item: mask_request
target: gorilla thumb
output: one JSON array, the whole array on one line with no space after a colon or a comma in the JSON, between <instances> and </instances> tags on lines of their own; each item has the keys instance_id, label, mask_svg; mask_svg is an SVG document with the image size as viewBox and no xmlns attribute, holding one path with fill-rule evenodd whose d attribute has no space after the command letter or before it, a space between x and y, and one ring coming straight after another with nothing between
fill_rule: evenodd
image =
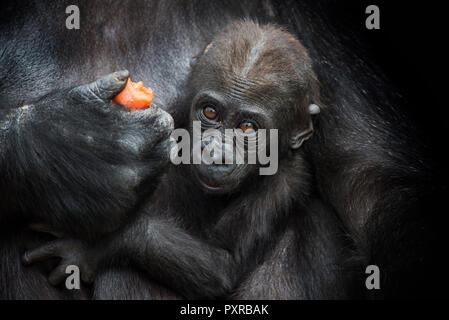
<instances>
[{"instance_id":1,"label":"gorilla thumb","mask_svg":"<svg viewBox=\"0 0 449 320\"><path fill-rule=\"evenodd\" d=\"M84 85L79 86L72 89L70 93L72 97L78 100L89 102L97 102L102 104L107 103L112 99L125 88L126 83L130 73L126 70L115 72L105 76L91 83Z\"/></svg>"}]
</instances>

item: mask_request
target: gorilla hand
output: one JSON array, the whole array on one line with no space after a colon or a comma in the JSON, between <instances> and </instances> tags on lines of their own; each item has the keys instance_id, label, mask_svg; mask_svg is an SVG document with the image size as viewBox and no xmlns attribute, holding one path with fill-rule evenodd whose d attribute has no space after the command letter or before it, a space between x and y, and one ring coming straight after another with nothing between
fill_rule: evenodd
<instances>
[{"instance_id":1,"label":"gorilla hand","mask_svg":"<svg viewBox=\"0 0 449 320\"><path fill-rule=\"evenodd\" d=\"M54 257L61 258L61 260L58 265L54 268L48 277L49 282L53 285L59 285L68 275L66 272L67 267L73 265L78 267L80 271L80 276L82 281L88 283L93 283L99 263L101 259L98 251L88 249L88 245L79 240L68 238L55 240L37 248L26 252L22 256L22 261L24 265L29 265L43 261Z\"/></svg>"},{"instance_id":2,"label":"gorilla hand","mask_svg":"<svg viewBox=\"0 0 449 320\"><path fill-rule=\"evenodd\" d=\"M11 199L15 199L13 205L23 212L32 212L35 219L76 235L86 237L110 231L116 228L124 214L132 210L139 200L154 190L158 177L169 160L170 134L173 128L173 121L170 115L157 107L129 112L109 101L124 88L128 75L128 71L120 71L104 77L90 84L52 92L33 103L19 108L6 117L10 119L6 137L3 137L0 163L6 171L0 188L11 194Z\"/></svg>"}]
</instances>

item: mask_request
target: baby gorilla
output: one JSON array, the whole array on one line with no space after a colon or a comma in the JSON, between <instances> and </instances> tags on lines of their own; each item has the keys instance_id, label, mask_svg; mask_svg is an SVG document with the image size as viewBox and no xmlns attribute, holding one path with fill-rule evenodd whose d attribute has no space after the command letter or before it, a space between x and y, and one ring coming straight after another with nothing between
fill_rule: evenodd
<instances>
[{"instance_id":1,"label":"baby gorilla","mask_svg":"<svg viewBox=\"0 0 449 320\"><path fill-rule=\"evenodd\" d=\"M217 164L171 165L154 195L131 222L93 247L88 247L73 239L61 239L24 255L26 264L56 256L63 258L58 276L52 276L62 281L65 277L65 265L79 265L84 279L94 281L94 298L138 299L143 298L156 298L156 288L165 287L161 298L180 296L187 298L253 298L276 299L299 298L336 298L345 296L345 286L339 260L347 246L338 230L339 223L331 212L312 196L304 149L299 147L313 134L312 114L318 113L318 85L306 49L290 34L273 25L260 25L246 21L231 24L225 31L217 36L193 65L189 86L190 122L200 121L202 130L213 128L220 130L238 128L243 130L279 129L279 167L275 175L258 175L257 165L223 165ZM136 270L132 277L124 277L122 270ZM326 278L326 282L310 280ZM97 296L100 292L108 296Z\"/></svg>"},{"instance_id":2,"label":"baby gorilla","mask_svg":"<svg viewBox=\"0 0 449 320\"><path fill-rule=\"evenodd\" d=\"M193 101L190 113L190 120L201 122L201 129L215 129L220 133L218 140L226 137L224 130L236 128L259 147L270 151L270 158L277 156L281 159L300 147L304 141L311 136L313 128L310 114L319 113L319 106L311 103L317 100L317 82L313 73L311 62L304 47L290 35L272 26L258 27L250 23L237 23L207 46L192 72L193 76L189 82L191 95L188 100ZM261 172L272 174L274 170L262 170L256 166L236 162L236 148L227 146L234 140L218 141L215 136L212 141L202 142L201 154L204 154L204 148L210 143L219 145L220 152L211 158L221 161L215 165L203 164L192 166L195 177L204 191L210 193L229 193L240 187L241 182ZM271 149L270 141L257 141L259 137L267 136L271 129L277 129L279 133L278 137L280 154L275 156L276 148ZM230 149L234 152L233 163L222 165L225 152ZM254 133L259 129L266 129L263 136ZM248 149L244 157L248 159Z\"/></svg>"}]
</instances>

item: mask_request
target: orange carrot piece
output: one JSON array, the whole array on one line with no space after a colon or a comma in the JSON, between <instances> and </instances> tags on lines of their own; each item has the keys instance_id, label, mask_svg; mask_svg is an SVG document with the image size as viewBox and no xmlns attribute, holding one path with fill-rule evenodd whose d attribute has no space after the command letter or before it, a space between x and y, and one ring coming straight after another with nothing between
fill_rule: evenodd
<instances>
[{"instance_id":1,"label":"orange carrot piece","mask_svg":"<svg viewBox=\"0 0 449 320\"><path fill-rule=\"evenodd\" d=\"M131 81L131 78L129 78L126 85L125 89L118 94L113 100L115 102L123 106L129 110L143 109L151 105L153 98L153 91L149 88L144 88L142 81L135 83Z\"/></svg>"}]
</instances>

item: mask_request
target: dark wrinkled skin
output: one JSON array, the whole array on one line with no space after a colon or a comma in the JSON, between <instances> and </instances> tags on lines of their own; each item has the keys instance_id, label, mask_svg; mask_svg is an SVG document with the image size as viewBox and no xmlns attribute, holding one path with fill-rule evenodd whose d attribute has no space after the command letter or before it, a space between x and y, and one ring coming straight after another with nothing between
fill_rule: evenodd
<instances>
[{"instance_id":1,"label":"dark wrinkled skin","mask_svg":"<svg viewBox=\"0 0 449 320\"><path fill-rule=\"evenodd\" d=\"M244 1L226 2L134 1L125 5L118 1L88 1L79 5L82 13L81 30L65 29L65 7L72 3L61 1L47 4L31 1L6 4L0 14L0 128L6 127L9 118L22 119L20 106L35 103L48 94L57 101L64 101L66 89L90 82L114 71L128 69L134 80L141 80L155 91L155 104L173 116L176 127L188 128L193 97L186 98L195 89L186 91L192 62L224 27L234 20L243 18L281 24L297 37L308 52L321 87L320 98L326 108L315 121L315 133L300 151L300 161L283 163L277 176L289 178L254 184L249 176L245 183L255 187L247 189L234 188L231 197L199 193L197 181L189 169L181 166L167 170L155 196L151 198L152 186L140 188L141 198L128 190L121 194L114 193L124 188L113 174L102 174L103 162L90 161L90 154L102 154L129 165L129 158L120 152L115 156L116 137L109 136L122 126L91 116L97 112L67 107L67 123L75 132L82 121L89 121L97 136L108 142L92 152L68 159L63 156L74 147L70 141L46 137L43 133L26 140L27 149L19 148L8 131L0 131L1 198L0 207L0 298L121 298L220 297L271 298L417 297L432 291L436 275L430 250L432 229L429 216L423 208L430 198L432 182L418 148L419 143L404 118L392 108L392 97L379 74L356 54L348 51L322 11L327 1ZM50 224L53 229L61 230L70 242L54 245L52 254L65 256L61 265L78 260L82 270L90 266L97 274L91 290L69 291L48 284L47 278L59 261L49 260L25 267L20 262L21 254L55 238L23 229L34 221ZM367 264L381 265L381 291L367 292L364 287L364 271ZM123 118L132 138L153 130L146 127L144 119L136 120L131 129ZM116 258L103 265L87 258L92 249L102 261L101 248ZM38 176L53 171L65 179L53 186ZM105 237L104 232L113 229L119 220L122 228ZM150 146L148 155L156 156L163 153ZM28 150L46 150L44 159ZM45 128L59 128L43 117ZM164 219L167 209L179 219ZM245 259L235 261L234 250L240 252ZM63 211L49 205L50 200L63 206ZM163 265L153 263L161 260L171 262ZM131 221L119 219L130 215ZM96 167L93 175L87 168ZM151 173L145 177L153 181Z\"/></svg>"}]
</instances>

